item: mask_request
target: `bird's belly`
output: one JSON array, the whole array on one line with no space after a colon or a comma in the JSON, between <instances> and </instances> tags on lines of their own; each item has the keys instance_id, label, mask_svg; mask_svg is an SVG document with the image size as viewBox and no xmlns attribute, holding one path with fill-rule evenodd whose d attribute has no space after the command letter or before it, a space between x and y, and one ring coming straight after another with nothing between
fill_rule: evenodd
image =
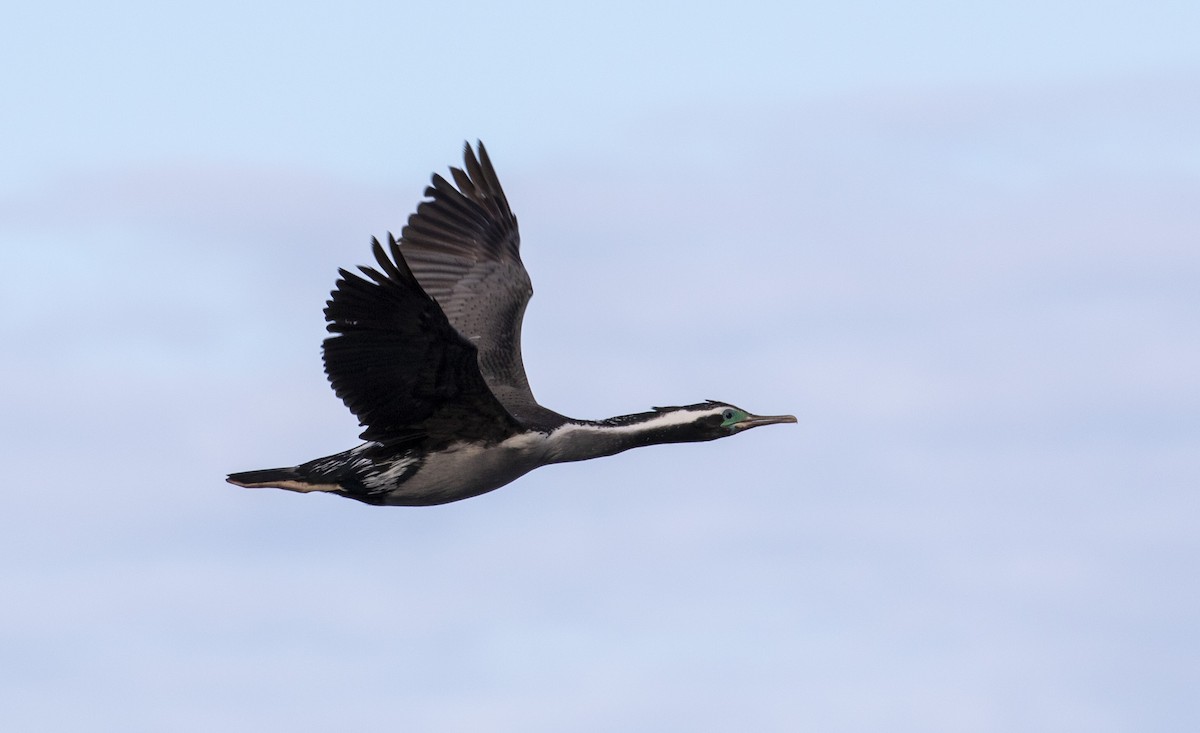
<instances>
[{"instance_id":1,"label":"bird's belly","mask_svg":"<svg viewBox=\"0 0 1200 733\"><path fill-rule=\"evenodd\" d=\"M447 450L427 455L420 470L388 492L385 503L391 505L429 505L447 503L476 496L500 488L542 464L536 452L514 438L497 445L486 447L470 444L459 444Z\"/></svg>"}]
</instances>

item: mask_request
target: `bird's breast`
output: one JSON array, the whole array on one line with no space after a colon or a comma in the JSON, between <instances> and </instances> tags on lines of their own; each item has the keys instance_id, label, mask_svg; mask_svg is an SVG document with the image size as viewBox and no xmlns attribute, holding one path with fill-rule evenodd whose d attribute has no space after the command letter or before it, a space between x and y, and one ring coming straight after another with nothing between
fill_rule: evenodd
<instances>
[{"instance_id":1,"label":"bird's breast","mask_svg":"<svg viewBox=\"0 0 1200 733\"><path fill-rule=\"evenodd\" d=\"M425 505L446 503L472 497L499 488L545 463L545 435L540 433L515 435L499 443L483 444L464 442L453 443L440 450L426 454L418 470L389 491L386 503L397 505ZM403 468L396 470L402 474Z\"/></svg>"}]
</instances>

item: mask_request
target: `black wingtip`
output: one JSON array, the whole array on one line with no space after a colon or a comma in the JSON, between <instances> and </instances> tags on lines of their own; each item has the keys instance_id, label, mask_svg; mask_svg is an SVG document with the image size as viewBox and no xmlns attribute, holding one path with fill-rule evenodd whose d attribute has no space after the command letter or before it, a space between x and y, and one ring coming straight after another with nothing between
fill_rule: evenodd
<instances>
[{"instance_id":1,"label":"black wingtip","mask_svg":"<svg viewBox=\"0 0 1200 733\"><path fill-rule=\"evenodd\" d=\"M475 147L473 148L469 141L464 141L463 154L463 158L464 162L468 168L474 163L483 163L488 160L488 156L486 148L482 140L477 138L475 142Z\"/></svg>"}]
</instances>

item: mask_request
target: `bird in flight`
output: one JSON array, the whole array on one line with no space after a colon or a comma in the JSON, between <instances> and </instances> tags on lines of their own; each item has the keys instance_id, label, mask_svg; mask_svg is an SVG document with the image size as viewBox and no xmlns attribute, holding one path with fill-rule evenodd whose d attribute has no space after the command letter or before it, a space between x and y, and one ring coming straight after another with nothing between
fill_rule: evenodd
<instances>
[{"instance_id":1,"label":"bird in flight","mask_svg":"<svg viewBox=\"0 0 1200 733\"><path fill-rule=\"evenodd\" d=\"M241 487L331 493L375 505L435 505L469 498L499 488L540 466L612 455L636 447L668 443L711 441L764 425L797 422L793 415L757 416L728 403L710 401L593 421L570 419L537 403L525 375L520 343L522 319L533 289L520 257L518 226L482 142L477 153L466 143L463 168L450 168L454 184L437 174L398 238L371 245L378 267L360 266L358 274L339 268L340 276L324 311L330 335L323 344L324 367L334 390L364 427L358 447L291 467L232 473L226 480Z\"/></svg>"}]
</instances>

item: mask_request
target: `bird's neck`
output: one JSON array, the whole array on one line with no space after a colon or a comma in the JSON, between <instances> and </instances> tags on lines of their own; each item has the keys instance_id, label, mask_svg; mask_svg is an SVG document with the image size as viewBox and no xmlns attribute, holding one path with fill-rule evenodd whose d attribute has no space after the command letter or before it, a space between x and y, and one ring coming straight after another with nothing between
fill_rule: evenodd
<instances>
[{"instance_id":1,"label":"bird's neck","mask_svg":"<svg viewBox=\"0 0 1200 733\"><path fill-rule=\"evenodd\" d=\"M551 432L547 440L550 461L556 463L577 461L612 455L633 448L657 444L692 441L694 414L671 410L621 416L598 421L571 420Z\"/></svg>"}]
</instances>

